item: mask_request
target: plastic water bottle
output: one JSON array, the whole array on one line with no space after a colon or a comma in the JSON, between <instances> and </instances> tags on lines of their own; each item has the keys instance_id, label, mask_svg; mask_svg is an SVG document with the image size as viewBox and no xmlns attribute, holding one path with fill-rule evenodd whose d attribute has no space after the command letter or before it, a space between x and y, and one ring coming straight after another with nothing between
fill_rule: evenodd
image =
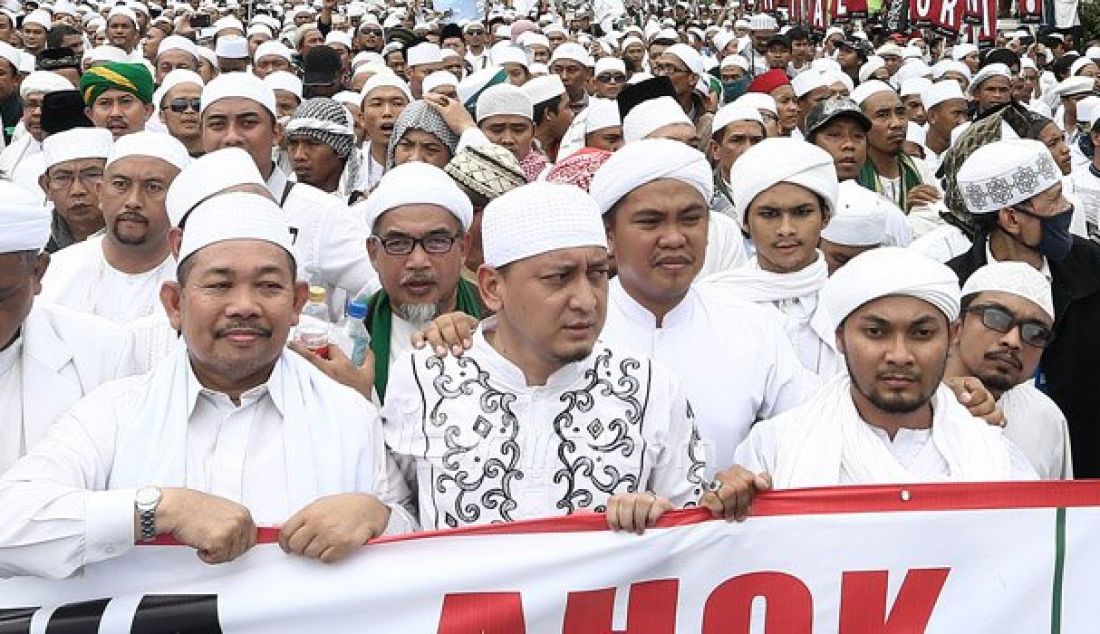
<instances>
[{"instance_id":1,"label":"plastic water bottle","mask_svg":"<svg viewBox=\"0 0 1100 634\"><path fill-rule=\"evenodd\" d=\"M303 318L296 329L296 338L299 343L322 358L329 358L329 334L330 328L328 307L325 303L326 292L323 286L310 286L308 300L301 312Z\"/></svg>"},{"instance_id":2,"label":"plastic water bottle","mask_svg":"<svg viewBox=\"0 0 1100 634\"><path fill-rule=\"evenodd\" d=\"M366 301L357 298L348 304L346 316L340 323L340 330L350 349L348 356L356 367L362 365L369 351L371 339L364 322L368 312Z\"/></svg>"}]
</instances>

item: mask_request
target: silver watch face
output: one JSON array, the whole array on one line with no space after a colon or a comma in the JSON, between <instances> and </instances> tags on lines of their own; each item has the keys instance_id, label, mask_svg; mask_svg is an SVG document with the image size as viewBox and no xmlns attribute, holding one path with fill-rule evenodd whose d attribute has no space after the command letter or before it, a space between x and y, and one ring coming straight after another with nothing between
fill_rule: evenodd
<instances>
[{"instance_id":1,"label":"silver watch face","mask_svg":"<svg viewBox=\"0 0 1100 634\"><path fill-rule=\"evenodd\" d=\"M138 506L151 506L157 504L161 496L161 493L159 489L155 487L145 487L138 490L136 493L135 501Z\"/></svg>"}]
</instances>

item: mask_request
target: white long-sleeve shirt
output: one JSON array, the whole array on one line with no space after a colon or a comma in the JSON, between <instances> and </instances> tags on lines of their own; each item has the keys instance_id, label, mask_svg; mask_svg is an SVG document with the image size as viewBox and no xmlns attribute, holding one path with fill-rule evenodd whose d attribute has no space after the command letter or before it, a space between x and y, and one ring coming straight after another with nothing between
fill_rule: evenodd
<instances>
[{"instance_id":1,"label":"white long-sleeve shirt","mask_svg":"<svg viewBox=\"0 0 1100 634\"><path fill-rule=\"evenodd\" d=\"M415 351L392 366L383 414L386 442L418 493L420 522L424 528L441 528L564 515L583 510L603 511L611 495L647 491L669 499L676 507L695 503L702 492L703 463L689 405L674 375L649 360L600 343L585 359L565 365L540 386L527 386L523 372L493 348L480 329L474 334L472 347L461 357L435 358L429 350Z\"/></svg>"},{"instance_id":2,"label":"white long-sleeve shirt","mask_svg":"<svg viewBox=\"0 0 1100 634\"><path fill-rule=\"evenodd\" d=\"M819 378L801 365L786 335L771 311L739 299L714 287L703 289L692 287L685 298L657 325L654 315L632 298L617 278L610 282L607 317L600 339L651 358L669 368L682 381L695 415L695 421L705 450L708 476L732 465L734 451L756 421L772 417L803 402L820 384Z\"/></svg>"},{"instance_id":3,"label":"white long-sleeve shirt","mask_svg":"<svg viewBox=\"0 0 1100 634\"><path fill-rule=\"evenodd\" d=\"M134 544L134 486L112 482L120 461L141 459L117 454L120 439L134 433L152 390L151 381L160 375L153 373L106 383L59 418L44 439L0 479L0 576L29 575L63 578L84 566L125 554ZM185 487L230 499L248 507L257 526L279 525L297 511L288 496L293 474L284 443L285 393L300 386L284 384L291 375L279 360L267 382L243 393L238 407L225 395L202 387L188 367L186 402L188 410L185 446L158 457L165 461L184 461ZM347 417L335 422L341 431L341 454L314 461L315 471L341 483L343 491L324 491L323 495L342 492L372 493L385 503L407 497L402 480L386 456L376 410L363 398L331 380L322 397L342 404ZM416 522L400 506L392 504L388 532L407 532Z\"/></svg>"},{"instance_id":4,"label":"white long-sleeve shirt","mask_svg":"<svg viewBox=\"0 0 1100 634\"><path fill-rule=\"evenodd\" d=\"M1029 460L1041 479L1072 479L1072 454L1067 422L1063 413L1051 399L1040 391L1030 382L1025 382L1004 393L998 402L1005 416L1005 436L1015 444Z\"/></svg>"}]
</instances>

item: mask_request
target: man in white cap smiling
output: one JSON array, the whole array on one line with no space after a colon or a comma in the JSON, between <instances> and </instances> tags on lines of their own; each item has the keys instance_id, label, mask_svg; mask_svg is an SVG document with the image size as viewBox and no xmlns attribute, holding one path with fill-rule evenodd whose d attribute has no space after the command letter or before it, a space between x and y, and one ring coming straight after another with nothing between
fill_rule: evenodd
<instances>
[{"instance_id":1,"label":"man in white cap smiling","mask_svg":"<svg viewBox=\"0 0 1100 634\"><path fill-rule=\"evenodd\" d=\"M437 358L427 349L394 366L383 416L388 445L417 490L422 527L441 528L604 510L611 528L641 532L667 510L694 502L701 493L703 463L687 402L674 375L651 361L597 341L606 317L609 263L605 231L597 204L581 190L569 185L538 182L515 189L489 203L482 224L485 262L477 272L482 297L495 316L474 332L472 346L462 357ZM473 450L443 462L443 438L454 439ZM609 451L601 447L616 437L630 449ZM582 412L566 394L583 394L585 405ZM597 366L601 370L594 388L589 375ZM605 391L603 385L629 387ZM589 469L598 460L605 468ZM465 482L479 482L472 491Z\"/></svg>"},{"instance_id":2,"label":"man in white cap smiling","mask_svg":"<svg viewBox=\"0 0 1100 634\"><path fill-rule=\"evenodd\" d=\"M110 154L114 139L109 131L101 128L86 128L80 127L50 135L43 142L44 171L39 178L39 184L54 208L50 243L47 248L51 253L87 239L104 228L104 220L99 204L98 186L103 180L106 160Z\"/></svg>"},{"instance_id":3,"label":"man in white cap smiling","mask_svg":"<svg viewBox=\"0 0 1100 634\"><path fill-rule=\"evenodd\" d=\"M757 424L735 452L736 467L718 475L714 494L723 499L752 493L760 488L784 489L825 486L921 482L1031 480L1037 477L1026 457L1003 434L1001 429L971 415L942 382L951 344L958 334L959 290L956 276L945 266L906 249L887 247L860 254L830 278L822 294L837 345L845 354L847 369L826 383L809 401L777 417Z\"/></svg>"},{"instance_id":4,"label":"man in white cap smiling","mask_svg":"<svg viewBox=\"0 0 1100 634\"><path fill-rule=\"evenodd\" d=\"M160 307L159 293L162 282L172 278L174 266L167 237L170 226L165 206L166 193L175 177L190 161L186 148L178 141L168 135L144 131L124 136L115 143L107 159L102 179L97 185L100 206L106 225L106 233L58 252L46 276L44 299L84 312L94 314L118 323L126 323L151 314Z\"/></svg>"},{"instance_id":5,"label":"man in white cap smiling","mask_svg":"<svg viewBox=\"0 0 1100 634\"><path fill-rule=\"evenodd\" d=\"M280 546L287 552L332 563L384 531L404 531L414 525L405 511L382 501L390 494L385 451L373 406L361 395L328 379L284 346L308 293L305 282L296 282L290 229L278 207L268 197L239 192L214 196L191 211L180 248L176 279L161 290L163 307L182 336L173 353L151 373L105 384L64 414L43 441L0 480L3 524L13 530L2 537L1 573L65 578L88 565L125 554L137 543L166 534L196 549L201 561L212 564L233 560L256 543L256 525L280 525Z\"/></svg>"},{"instance_id":6,"label":"man in white cap smiling","mask_svg":"<svg viewBox=\"0 0 1100 634\"><path fill-rule=\"evenodd\" d=\"M49 215L33 194L8 181L0 180L0 294L4 299L0 315L0 409L4 414L0 430L0 473L4 472L21 456L41 439L58 415L104 381L121 378L135 372L129 340L120 328L104 320L34 300L42 288L41 281L51 258L43 250L50 233Z\"/></svg>"},{"instance_id":7,"label":"man in white cap smiling","mask_svg":"<svg viewBox=\"0 0 1100 634\"><path fill-rule=\"evenodd\" d=\"M1004 412L1005 434L1024 452L1042 479L1069 479L1073 476L1069 434L1065 416L1050 398L1038 390L1031 380L1038 366L1043 351L1053 338L1054 308L1050 282L1037 270L1021 262L993 262L975 271L962 287L960 332L948 361L946 376L976 376L990 390Z\"/></svg>"}]
</instances>

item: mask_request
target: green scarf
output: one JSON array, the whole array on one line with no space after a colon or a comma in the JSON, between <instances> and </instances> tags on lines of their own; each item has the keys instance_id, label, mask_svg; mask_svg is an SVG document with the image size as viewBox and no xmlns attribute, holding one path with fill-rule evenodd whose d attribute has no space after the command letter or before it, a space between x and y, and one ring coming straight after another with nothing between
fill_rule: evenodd
<instances>
[{"instance_id":1,"label":"green scarf","mask_svg":"<svg viewBox=\"0 0 1100 634\"><path fill-rule=\"evenodd\" d=\"M907 195L909 190L918 185L923 184L919 171L909 155L902 153L899 157L901 179L899 196L900 200L893 201L900 207L905 214L909 213L907 206ZM869 157L862 166L858 179L859 184L878 193L883 194L882 188L878 178L878 173Z\"/></svg>"},{"instance_id":2,"label":"green scarf","mask_svg":"<svg viewBox=\"0 0 1100 634\"><path fill-rule=\"evenodd\" d=\"M374 294L368 301L368 316L364 323L371 336L370 346L375 356L375 388L381 402L384 402L388 379L392 322L393 311L387 294L382 290ZM465 280L460 278L457 288L456 310L481 320L481 311L476 288Z\"/></svg>"}]
</instances>

